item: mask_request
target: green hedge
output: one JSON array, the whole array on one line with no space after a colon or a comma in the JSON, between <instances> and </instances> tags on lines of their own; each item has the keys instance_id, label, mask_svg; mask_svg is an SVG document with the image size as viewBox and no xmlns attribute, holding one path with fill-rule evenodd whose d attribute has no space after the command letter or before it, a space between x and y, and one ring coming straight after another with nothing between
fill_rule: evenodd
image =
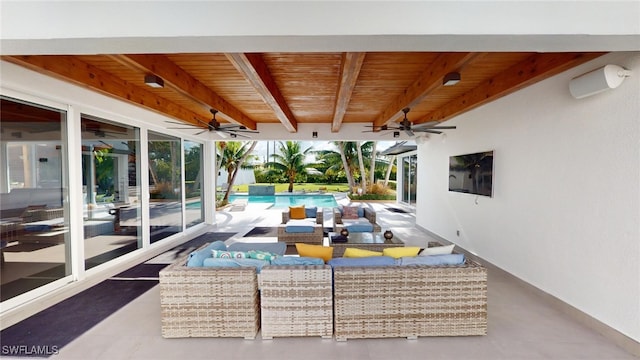
<instances>
[{"instance_id":1,"label":"green hedge","mask_svg":"<svg viewBox=\"0 0 640 360\"><path fill-rule=\"evenodd\" d=\"M396 200L396 194L390 195L370 194L366 194L358 195L357 195L352 194L348 195L351 200Z\"/></svg>"}]
</instances>

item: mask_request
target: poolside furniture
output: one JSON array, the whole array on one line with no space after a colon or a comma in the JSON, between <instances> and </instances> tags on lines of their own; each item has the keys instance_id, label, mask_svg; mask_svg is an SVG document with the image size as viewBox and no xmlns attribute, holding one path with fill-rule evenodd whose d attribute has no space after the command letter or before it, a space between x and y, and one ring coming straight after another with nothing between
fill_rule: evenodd
<instances>
[{"instance_id":1,"label":"poolside furniture","mask_svg":"<svg viewBox=\"0 0 640 360\"><path fill-rule=\"evenodd\" d=\"M261 333L262 339L271 339L275 337L308 336L319 336L323 338L331 338L333 334L333 307L332 270L330 266L323 265L273 266L269 265L263 267L260 274Z\"/></svg>"},{"instance_id":2,"label":"poolside furniture","mask_svg":"<svg viewBox=\"0 0 640 360\"><path fill-rule=\"evenodd\" d=\"M487 269L472 260L466 259L464 265L450 266L429 266L423 265L401 266L337 266L333 268L334 278L334 322L335 340L342 341L353 338L374 338L403 337L414 339L420 336L452 336L485 335L487 331Z\"/></svg>"},{"instance_id":3,"label":"poolside furniture","mask_svg":"<svg viewBox=\"0 0 640 360\"><path fill-rule=\"evenodd\" d=\"M302 208L305 212L305 218L294 219L298 216L291 216L290 211L295 207L290 207L290 209L282 212L282 221L278 228L278 241L286 242L289 245L293 245L296 243L305 243L322 244L324 237L323 225L324 221L322 208Z\"/></svg>"},{"instance_id":4,"label":"poolside furniture","mask_svg":"<svg viewBox=\"0 0 640 360\"><path fill-rule=\"evenodd\" d=\"M342 206L333 208L333 232L339 233L343 228L347 228L350 233L361 232L381 232L381 227L376 222L376 214L375 210L366 207L352 206Z\"/></svg>"},{"instance_id":5,"label":"poolside furniture","mask_svg":"<svg viewBox=\"0 0 640 360\"><path fill-rule=\"evenodd\" d=\"M166 338L199 337L241 337L247 339L254 339L260 327L260 310L256 267L187 267L187 255L160 271L160 289L162 336ZM205 244L200 249L209 246Z\"/></svg>"}]
</instances>

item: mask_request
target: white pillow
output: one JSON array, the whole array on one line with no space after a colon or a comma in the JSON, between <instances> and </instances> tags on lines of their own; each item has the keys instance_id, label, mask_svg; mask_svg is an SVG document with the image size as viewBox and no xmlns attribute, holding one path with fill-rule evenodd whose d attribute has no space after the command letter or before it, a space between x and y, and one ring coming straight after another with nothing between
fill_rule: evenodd
<instances>
[{"instance_id":1,"label":"white pillow","mask_svg":"<svg viewBox=\"0 0 640 360\"><path fill-rule=\"evenodd\" d=\"M455 244L451 244L451 245L442 246L425 248L419 255L422 256L435 255L452 254Z\"/></svg>"}]
</instances>

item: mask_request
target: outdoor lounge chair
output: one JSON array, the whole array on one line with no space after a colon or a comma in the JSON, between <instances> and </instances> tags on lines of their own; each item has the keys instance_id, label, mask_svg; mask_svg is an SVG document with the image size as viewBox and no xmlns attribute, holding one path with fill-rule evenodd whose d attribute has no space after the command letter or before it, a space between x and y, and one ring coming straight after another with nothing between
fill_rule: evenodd
<instances>
[{"instance_id":1,"label":"outdoor lounge chair","mask_svg":"<svg viewBox=\"0 0 640 360\"><path fill-rule=\"evenodd\" d=\"M248 203L249 202L245 199L235 199L231 204L230 211L244 211Z\"/></svg>"},{"instance_id":2,"label":"outdoor lounge chair","mask_svg":"<svg viewBox=\"0 0 640 360\"><path fill-rule=\"evenodd\" d=\"M282 212L282 222L278 227L278 241L286 242L289 245L293 245L296 243L307 243L322 244L324 236L323 225L323 212L322 208L302 208L305 212L305 218L299 219L292 218L290 212L292 208Z\"/></svg>"},{"instance_id":3,"label":"outdoor lounge chair","mask_svg":"<svg viewBox=\"0 0 640 360\"><path fill-rule=\"evenodd\" d=\"M334 221L333 231L339 233L343 228L347 228L351 232L381 232L381 228L379 224L376 223L376 212L372 209L364 207L351 207L346 206L342 207L337 207L333 209L333 223ZM357 215L355 216L349 216L349 210L353 210L355 208Z\"/></svg>"}]
</instances>

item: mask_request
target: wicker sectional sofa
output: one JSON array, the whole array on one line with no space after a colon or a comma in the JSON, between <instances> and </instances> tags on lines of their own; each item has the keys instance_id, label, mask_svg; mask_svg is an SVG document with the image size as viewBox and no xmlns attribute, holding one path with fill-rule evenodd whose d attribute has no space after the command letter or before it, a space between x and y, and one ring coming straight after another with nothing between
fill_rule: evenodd
<instances>
[{"instance_id":1,"label":"wicker sectional sofa","mask_svg":"<svg viewBox=\"0 0 640 360\"><path fill-rule=\"evenodd\" d=\"M485 335L487 331L487 269L468 259L463 266L428 266L338 267L334 267L334 330L336 340L343 341L352 338L374 338L397 337L416 338L420 336L452 336Z\"/></svg>"},{"instance_id":2,"label":"wicker sectional sofa","mask_svg":"<svg viewBox=\"0 0 640 360\"><path fill-rule=\"evenodd\" d=\"M162 327L162 336L166 338L205 337L242 337L246 339L254 339L260 327L260 306L256 268L250 267L232 268L186 267L187 257L184 257L160 271L160 291Z\"/></svg>"},{"instance_id":3,"label":"wicker sectional sofa","mask_svg":"<svg viewBox=\"0 0 640 360\"><path fill-rule=\"evenodd\" d=\"M254 267L221 268L217 267L186 267L186 256L160 272L160 285L162 328L162 337L241 337L253 340L261 327L263 340L278 337L305 336L335 337L337 341L360 338L378 338L401 337L486 335L487 331L487 269L467 258L463 265L449 266L407 265L361 266L298 265L294 266L264 265L259 275Z\"/></svg>"},{"instance_id":4,"label":"wicker sectional sofa","mask_svg":"<svg viewBox=\"0 0 640 360\"><path fill-rule=\"evenodd\" d=\"M301 265L297 266L263 266L260 276L261 321L261 334L263 339L270 339L276 337L319 336L323 338L331 338L333 334L333 304L332 271L331 267L327 265Z\"/></svg>"}]
</instances>

